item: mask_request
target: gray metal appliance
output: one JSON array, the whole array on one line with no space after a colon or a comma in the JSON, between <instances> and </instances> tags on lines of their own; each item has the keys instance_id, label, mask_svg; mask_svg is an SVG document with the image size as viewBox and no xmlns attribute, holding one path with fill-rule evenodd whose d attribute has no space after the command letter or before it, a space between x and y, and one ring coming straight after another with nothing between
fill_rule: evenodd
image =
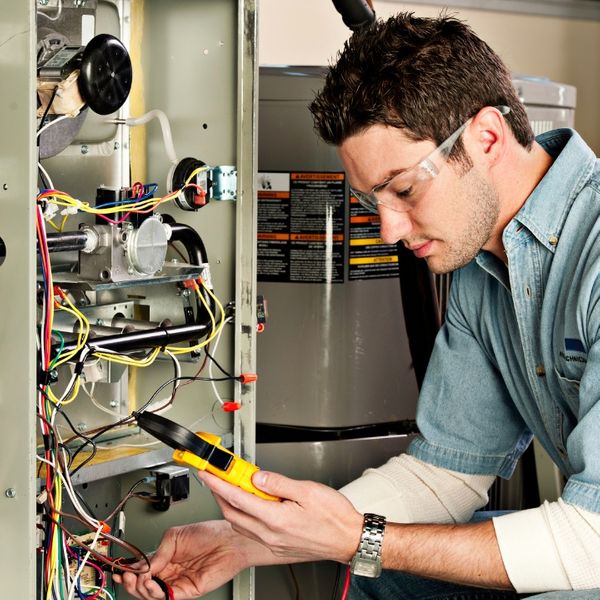
<instances>
[{"instance_id":1,"label":"gray metal appliance","mask_svg":"<svg viewBox=\"0 0 600 600\"><path fill-rule=\"evenodd\" d=\"M377 222L349 197L347 182L334 148L322 143L314 132L308 106L322 82L323 68L263 67L259 73L258 290L267 301L268 315L266 327L257 340L257 463L295 478L312 479L338 488L361 474L366 467L378 465L407 448L414 426L418 390L407 339L399 285L396 247L380 243ZM330 599L337 569L331 564L294 566L301 598ZM294 579L287 567L257 568L256 591L258 599L294 598Z\"/></svg>"}]
</instances>

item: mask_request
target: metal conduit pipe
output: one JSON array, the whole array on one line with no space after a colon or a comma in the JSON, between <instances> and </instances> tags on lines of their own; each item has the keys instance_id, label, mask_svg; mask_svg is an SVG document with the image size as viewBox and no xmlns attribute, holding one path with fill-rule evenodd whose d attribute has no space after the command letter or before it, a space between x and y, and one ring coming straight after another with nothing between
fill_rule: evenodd
<instances>
[{"instance_id":1,"label":"metal conduit pipe","mask_svg":"<svg viewBox=\"0 0 600 600\"><path fill-rule=\"evenodd\" d=\"M88 243L88 233L85 231L68 231L70 232L52 233L47 234L47 243L49 252L55 252L78 251L84 249Z\"/></svg>"},{"instance_id":2,"label":"metal conduit pipe","mask_svg":"<svg viewBox=\"0 0 600 600\"><path fill-rule=\"evenodd\" d=\"M88 345L100 351L107 350L118 352L126 352L164 346L180 342L202 338L208 333L212 326L209 321L201 324L161 327L146 331L138 331L94 338ZM66 353L76 349L77 344L73 343L64 346L61 353ZM58 351L60 344L54 344L52 348L53 353Z\"/></svg>"},{"instance_id":3,"label":"metal conduit pipe","mask_svg":"<svg viewBox=\"0 0 600 600\"><path fill-rule=\"evenodd\" d=\"M185 224L171 222L165 218L169 215L163 215L163 221L171 226L171 235L170 242L178 241L184 246L187 252L190 264L199 265L208 263L208 258L204 243L196 230ZM214 315L216 306L214 300L207 294L203 291L204 297ZM205 309L198 300L198 315L205 315Z\"/></svg>"},{"instance_id":4,"label":"metal conduit pipe","mask_svg":"<svg viewBox=\"0 0 600 600\"><path fill-rule=\"evenodd\" d=\"M144 321L126 318L121 315L117 315L112 319L111 326L114 328L119 328L126 332L137 331L145 331L162 327L168 327L172 326L172 322L168 319L163 320L162 322L148 321Z\"/></svg>"},{"instance_id":5,"label":"metal conduit pipe","mask_svg":"<svg viewBox=\"0 0 600 600\"><path fill-rule=\"evenodd\" d=\"M171 231L171 236L170 241L178 241L182 243L186 249L188 254L190 264L199 265L208 262L206 250L202 239L196 230L186 224L176 223L170 223Z\"/></svg>"}]
</instances>

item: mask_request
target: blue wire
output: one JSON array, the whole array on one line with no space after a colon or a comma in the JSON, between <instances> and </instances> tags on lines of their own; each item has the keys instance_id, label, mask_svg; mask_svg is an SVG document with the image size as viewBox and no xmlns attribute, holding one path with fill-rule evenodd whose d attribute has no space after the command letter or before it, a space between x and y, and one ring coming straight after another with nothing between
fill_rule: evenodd
<instances>
[{"instance_id":1,"label":"blue wire","mask_svg":"<svg viewBox=\"0 0 600 600\"><path fill-rule=\"evenodd\" d=\"M142 197L138 198L130 198L119 201L112 202L108 203L102 203L99 207L104 208L114 206L118 206L125 203L131 203L132 201L136 202L140 202L148 199L153 197L158 188L158 184L154 183L149 184L145 184L143 187L146 192Z\"/></svg>"}]
</instances>

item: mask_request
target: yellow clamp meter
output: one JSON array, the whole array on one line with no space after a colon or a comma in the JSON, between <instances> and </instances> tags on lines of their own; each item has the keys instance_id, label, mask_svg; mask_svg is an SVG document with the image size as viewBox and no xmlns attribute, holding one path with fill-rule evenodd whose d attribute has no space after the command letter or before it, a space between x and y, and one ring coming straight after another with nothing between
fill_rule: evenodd
<instances>
[{"instance_id":1,"label":"yellow clamp meter","mask_svg":"<svg viewBox=\"0 0 600 600\"><path fill-rule=\"evenodd\" d=\"M252 480L253 474L258 471L259 467L241 458L220 445L221 438L213 434L202 432L195 433L176 423L159 415L149 412L132 413L136 419L139 427L174 449L173 460L193 467L199 470L204 470L263 499L279 502L280 498L264 493L253 485Z\"/></svg>"}]
</instances>

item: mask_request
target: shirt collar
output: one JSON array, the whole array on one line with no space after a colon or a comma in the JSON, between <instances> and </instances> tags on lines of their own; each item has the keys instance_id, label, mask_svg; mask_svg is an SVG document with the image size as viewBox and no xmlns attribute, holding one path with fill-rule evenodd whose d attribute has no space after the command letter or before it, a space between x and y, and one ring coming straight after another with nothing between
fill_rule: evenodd
<instances>
[{"instance_id":1,"label":"shirt collar","mask_svg":"<svg viewBox=\"0 0 600 600\"><path fill-rule=\"evenodd\" d=\"M566 218L573 202L593 173L596 157L577 132L571 129L558 129L540 135L535 139L554 159L553 163L514 218L505 229L504 241L505 245L510 244L511 234L521 226L527 227L531 232L545 247L554 252Z\"/></svg>"}]
</instances>

